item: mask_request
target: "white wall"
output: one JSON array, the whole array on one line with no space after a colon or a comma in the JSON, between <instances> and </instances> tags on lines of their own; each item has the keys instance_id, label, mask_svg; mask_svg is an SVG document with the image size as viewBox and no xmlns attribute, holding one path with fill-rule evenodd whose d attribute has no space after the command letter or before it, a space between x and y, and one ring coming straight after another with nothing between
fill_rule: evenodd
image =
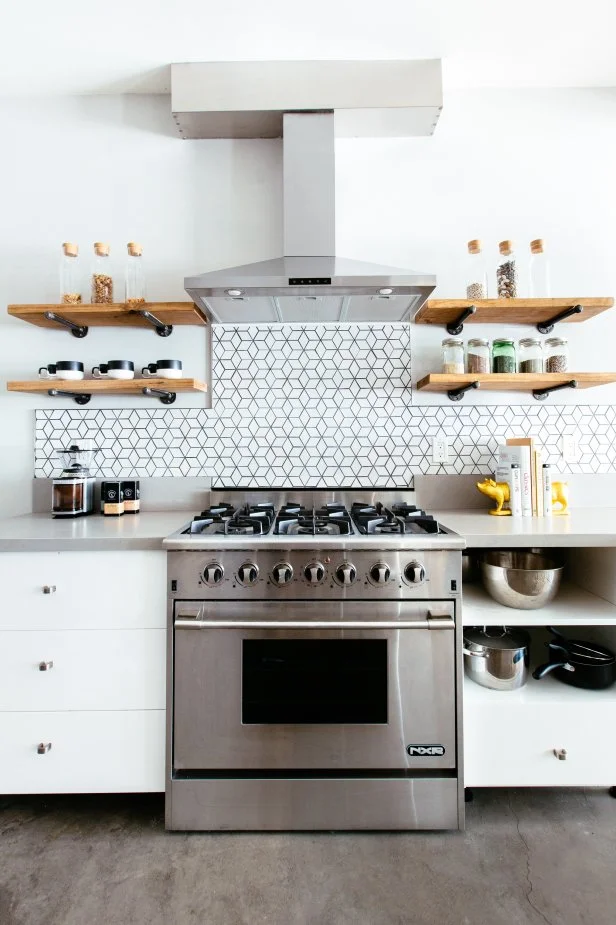
<instances>
[{"instance_id":1,"label":"white wall","mask_svg":"<svg viewBox=\"0 0 616 925\"><path fill-rule=\"evenodd\" d=\"M140 240L144 246L152 299L183 299L183 275L221 266L276 256L281 250L280 142L184 142L175 136L167 97L98 97L0 101L0 119L4 128L0 156L0 458L0 514L29 510L34 407L77 407L65 400L4 393L4 380L31 377L42 364L65 358L82 358L90 366L105 359L132 358L140 365L163 356L179 357L194 375L205 376L205 334L199 328L178 329L166 342L149 332L95 329L81 342L62 332L48 332L6 317L1 308L9 302L55 301L60 242L75 239L87 255L93 240L109 240L116 255L123 255L126 240ZM460 260L470 237L482 237L494 257L498 240L510 236L525 250L532 237L545 236L550 254L555 295L612 295L616 290L616 187L613 181L613 153L616 147L616 90L558 90L451 92L433 139L345 140L337 143L338 252L347 256L436 272L439 279L438 296L461 295ZM572 364L577 369L615 369L616 312L583 324L562 327L571 340ZM414 327L414 376L438 368L443 330ZM551 401L616 403L616 386L588 392L562 394ZM464 334L526 336L533 330L517 327L502 331L475 326ZM114 399L114 407L153 406L149 399ZM175 407L203 405L201 396L180 396ZM498 403L503 394L473 395L472 402ZM448 401L419 393L417 403ZM531 397L519 396L519 403L534 403Z\"/></svg>"}]
</instances>

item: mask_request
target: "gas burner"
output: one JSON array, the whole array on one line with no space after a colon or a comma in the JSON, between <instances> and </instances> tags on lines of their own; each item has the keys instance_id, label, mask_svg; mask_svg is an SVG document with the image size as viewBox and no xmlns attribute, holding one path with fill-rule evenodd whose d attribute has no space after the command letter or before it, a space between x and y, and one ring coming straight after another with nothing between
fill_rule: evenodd
<instances>
[{"instance_id":1,"label":"gas burner","mask_svg":"<svg viewBox=\"0 0 616 925\"><path fill-rule=\"evenodd\" d=\"M262 535L269 532L275 517L275 509L273 504L265 503L254 505L247 504L238 509L227 503L221 503L206 510L194 517L189 529L185 532L192 534L219 535Z\"/></svg>"},{"instance_id":2,"label":"gas burner","mask_svg":"<svg viewBox=\"0 0 616 925\"><path fill-rule=\"evenodd\" d=\"M329 504L317 509L310 509L298 504L286 503L279 512L273 532L278 535L347 535L352 533L351 518L344 505L335 503Z\"/></svg>"},{"instance_id":3,"label":"gas burner","mask_svg":"<svg viewBox=\"0 0 616 925\"><path fill-rule=\"evenodd\" d=\"M377 503L373 505L355 502L352 507L351 516L360 533L365 534L400 534L404 532L403 523L389 510L384 507L382 503Z\"/></svg>"}]
</instances>

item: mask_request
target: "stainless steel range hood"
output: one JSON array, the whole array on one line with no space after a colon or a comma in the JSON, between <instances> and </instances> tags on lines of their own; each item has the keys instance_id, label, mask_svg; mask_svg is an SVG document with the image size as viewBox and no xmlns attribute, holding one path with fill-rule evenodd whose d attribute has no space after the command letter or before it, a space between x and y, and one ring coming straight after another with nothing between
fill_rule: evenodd
<instances>
[{"instance_id":1,"label":"stainless steel range hood","mask_svg":"<svg viewBox=\"0 0 616 925\"><path fill-rule=\"evenodd\" d=\"M284 257L210 272L184 279L186 291L213 323L401 321L413 316L435 288L436 278L431 274L337 257L335 243L335 134L347 133L354 110L349 106L331 111L282 112L284 187ZM182 70L179 84L189 102L182 105L178 91L172 95L173 112L182 133L191 137L215 137L216 125L227 135L246 137L246 132L268 134L271 130L272 111L220 113L220 98L213 104L211 123L206 110L195 112L195 73ZM365 124L360 134L382 134L383 126L395 134L429 134L433 129L441 106L401 105L398 95L393 109L393 123L388 121L387 103L389 63L399 79L401 62L366 62L366 66L377 64L382 82L379 109L371 106L369 118L357 102L358 86L353 87L353 102ZM333 63L337 82L331 96L340 98L341 65L351 65L348 77L357 80L359 62L309 62L321 67ZM406 62L414 65L421 64L438 65L438 90L440 94L440 62ZM226 106L246 109L246 104L227 100ZM374 102L374 71L371 88L368 104ZM176 67L195 69L196 64Z\"/></svg>"}]
</instances>

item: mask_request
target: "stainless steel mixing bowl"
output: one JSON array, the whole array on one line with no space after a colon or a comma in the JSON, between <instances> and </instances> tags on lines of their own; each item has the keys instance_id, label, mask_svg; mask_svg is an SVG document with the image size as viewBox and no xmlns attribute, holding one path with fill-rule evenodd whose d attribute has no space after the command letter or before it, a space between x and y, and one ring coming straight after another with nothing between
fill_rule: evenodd
<instances>
[{"instance_id":1,"label":"stainless steel mixing bowl","mask_svg":"<svg viewBox=\"0 0 616 925\"><path fill-rule=\"evenodd\" d=\"M493 599L507 607L530 610L542 608L555 597L560 584L563 568L554 560L534 553L523 551L493 551L484 554L481 558L480 563L482 582L487 592Z\"/></svg>"}]
</instances>

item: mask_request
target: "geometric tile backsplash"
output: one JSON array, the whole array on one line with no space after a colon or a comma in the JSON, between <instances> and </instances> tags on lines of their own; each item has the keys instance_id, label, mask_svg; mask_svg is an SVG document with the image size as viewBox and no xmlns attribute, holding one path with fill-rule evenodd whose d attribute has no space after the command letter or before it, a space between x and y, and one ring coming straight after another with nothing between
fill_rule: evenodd
<instances>
[{"instance_id":1,"label":"geometric tile backsplash","mask_svg":"<svg viewBox=\"0 0 616 925\"><path fill-rule=\"evenodd\" d=\"M561 470L560 437L568 432L578 434L581 454L577 463L567 463L568 472L616 472L616 409L608 405L499 405L443 404L412 406L410 324L352 325L228 325L212 327L212 408L41 410L36 412L35 477L49 477L59 470L56 451L80 437L91 437L101 449L93 473L100 476L212 476L214 485L232 487L342 486L347 487L408 487L414 474L465 473L487 474L493 470L495 449L509 434L534 436L543 447L546 459ZM432 464L432 437L444 433L450 443L450 463Z\"/></svg>"}]
</instances>

